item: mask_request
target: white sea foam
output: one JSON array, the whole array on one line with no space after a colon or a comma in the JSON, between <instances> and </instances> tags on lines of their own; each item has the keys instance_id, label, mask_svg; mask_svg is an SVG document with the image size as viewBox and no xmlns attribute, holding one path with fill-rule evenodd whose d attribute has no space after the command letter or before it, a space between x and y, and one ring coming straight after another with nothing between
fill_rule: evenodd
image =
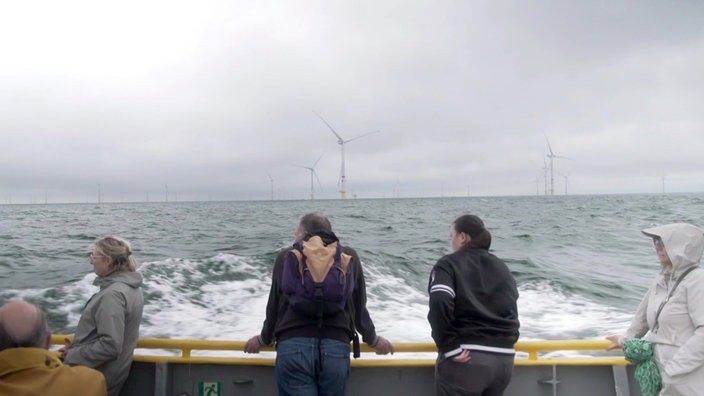
<instances>
[{"instance_id":1,"label":"white sea foam","mask_svg":"<svg viewBox=\"0 0 704 396\"><path fill-rule=\"evenodd\" d=\"M140 269L145 275L145 291L148 295L141 332L141 337L158 337L217 340L244 340L259 333L264 319L271 280L271 274L252 264L250 258L228 254L219 254L206 260L168 260L146 263ZM607 335L621 333L628 325L633 313L620 311L576 295L569 295L556 289L546 281L522 286L518 303L522 340L551 339L600 339ZM427 321L428 305L427 292L411 285L407 280L395 276L387 269L365 264L365 275L367 282L368 309L374 321L377 332L395 342L432 342L429 325ZM82 308L97 288L92 283L96 274L88 274L79 280L61 287L62 301L53 301L45 296L46 289L5 290L18 299L45 300L66 316L70 329L75 328ZM196 351L193 355L241 356L241 352L212 352ZM218 271L203 270L204 261L218 263ZM243 274L235 279L223 277L221 272ZM263 352L259 357L272 357L273 353ZM413 357L429 358L429 354L419 354Z\"/></svg>"},{"instance_id":2,"label":"white sea foam","mask_svg":"<svg viewBox=\"0 0 704 396\"><path fill-rule=\"evenodd\" d=\"M264 316L271 277L264 276L261 280L250 276L257 276L256 269L248 263L246 258L228 254L219 254L208 261L223 263L229 272L251 274L247 278L239 280L219 280L218 274L207 274L198 269L204 264L200 261L188 260L178 260L178 268L170 272L168 276L159 271L148 279L148 292L157 293L159 297L152 297L153 301L145 306L144 319L145 325L141 328L144 337L163 337L220 340L243 340L259 333ZM146 264L145 267L155 266L159 267L171 263L156 262ZM193 282L197 277L198 285ZM182 275L188 272L188 277Z\"/></svg>"},{"instance_id":3,"label":"white sea foam","mask_svg":"<svg viewBox=\"0 0 704 396\"><path fill-rule=\"evenodd\" d=\"M374 322L378 334L383 335L392 340L408 342L430 342L430 327L427 320L428 306L428 297L426 292L413 287L404 279L395 276L387 269L363 263L367 288L367 307Z\"/></svg>"},{"instance_id":4,"label":"white sea foam","mask_svg":"<svg viewBox=\"0 0 704 396\"><path fill-rule=\"evenodd\" d=\"M519 311L522 339L569 339L602 338L607 335L622 332L628 325L633 313L620 312L614 308L591 301L579 295L567 295L561 292L557 291L546 282L542 282L538 284L520 288Z\"/></svg>"}]
</instances>

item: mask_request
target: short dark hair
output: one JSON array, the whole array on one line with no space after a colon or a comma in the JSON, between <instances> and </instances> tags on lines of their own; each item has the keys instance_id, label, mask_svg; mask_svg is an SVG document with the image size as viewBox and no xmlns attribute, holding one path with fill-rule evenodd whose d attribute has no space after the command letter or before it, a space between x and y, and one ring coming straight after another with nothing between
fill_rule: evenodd
<instances>
[{"instance_id":1,"label":"short dark hair","mask_svg":"<svg viewBox=\"0 0 704 396\"><path fill-rule=\"evenodd\" d=\"M466 246L476 248L489 249L491 244L492 238L490 232L486 229L482 220L478 216L468 214L458 217L453 223L456 233L461 233L463 232L470 236L471 240Z\"/></svg>"},{"instance_id":2,"label":"short dark hair","mask_svg":"<svg viewBox=\"0 0 704 396\"><path fill-rule=\"evenodd\" d=\"M319 236L326 245L335 242L339 242L339 240L332 230L331 224L328 218L322 214L313 212L305 215L299 220L299 229L302 235L300 235L303 241L307 241L314 236Z\"/></svg>"},{"instance_id":3,"label":"short dark hair","mask_svg":"<svg viewBox=\"0 0 704 396\"><path fill-rule=\"evenodd\" d=\"M24 334L19 334L7 330L5 320L0 320L0 351L10 348L47 348L46 341L49 334L49 330L46 315L42 309L33 304L37 311L37 317L35 321L32 325L32 331Z\"/></svg>"},{"instance_id":4,"label":"short dark hair","mask_svg":"<svg viewBox=\"0 0 704 396\"><path fill-rule=\"evenodd\" d=\"M299 224L300 228L304 235L309 235L314 233L320 231L331 233L332 231L331 223L327 217L320 213L315 212L313 213L309 213L300 218Z\"/></svg>"}]
</instances>

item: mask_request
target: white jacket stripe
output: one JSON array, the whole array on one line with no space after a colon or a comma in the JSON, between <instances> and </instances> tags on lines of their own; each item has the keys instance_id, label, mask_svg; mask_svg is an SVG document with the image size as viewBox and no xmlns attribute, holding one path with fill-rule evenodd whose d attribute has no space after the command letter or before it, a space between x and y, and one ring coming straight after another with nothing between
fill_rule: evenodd
<instances>
[{"instance_id":1,"label":"white jacket stripe","mask_svg":"<svg viewBox=\"0 0 704 396\"><path fill-rule=\"evenodd\" d=\"M430 293L439 292L443 292L448 293L451 297L455 298L455 293L453 289L450 287L446 285L440 284L436 285L433 285L430 290Z\"/></svg>"}]
</instances>

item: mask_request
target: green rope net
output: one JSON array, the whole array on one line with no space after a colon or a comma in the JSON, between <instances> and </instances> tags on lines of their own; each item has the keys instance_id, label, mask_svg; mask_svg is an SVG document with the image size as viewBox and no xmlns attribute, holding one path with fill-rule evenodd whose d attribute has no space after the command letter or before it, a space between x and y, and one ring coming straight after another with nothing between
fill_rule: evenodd
<instances>
[{"instance_id":1,"label":"green rope net","mask_svg":"<svg viewBox=\"0 0 704 396\"><path fill-rule=\"evenodd\" d=\"M654 350L651 343L638 338L626 340L622 346L625 359L636 365L635 373L635 378L640 386L643 396L657 396L661 388L661 381L659 369L653 359Z\"/></svg>"}]
</instances>

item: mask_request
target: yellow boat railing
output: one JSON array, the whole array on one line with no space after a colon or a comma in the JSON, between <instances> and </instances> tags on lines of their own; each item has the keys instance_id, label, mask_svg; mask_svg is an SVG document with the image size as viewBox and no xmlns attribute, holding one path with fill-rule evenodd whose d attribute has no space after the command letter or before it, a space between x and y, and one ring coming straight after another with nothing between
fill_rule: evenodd
<instances>
[{"instance_id":1,"label":"yellow boat railing","mask_svg":"<svg viewBox=\"0 0 704 396\"><path fill-rule=\"evenodd\" d=\"M154 362L200 364L223 364L273 366L276 359L269 354L243 356L244 341L173 339L141 338L138 343L133 360L144 362ZM518 342L515 347L518 353L515 363L518 366L547 366L562 365L583 366L606 365L626 365L630 364L620 355L590 356L586 354L575 357L553 356L556 352L573 351L605 351L610 342L606 340L527 340ZM393 344L395 353L393 358L373 356L374 350L365 344L361 344L361 351L368 354L352 361L352 367L388 367L411 366L431 366L435 364L436 346L432 343L408 342L398 342ZM241 356L212 356L193 354L194 351L208 351ZM64 335L54 335L51 343L57 346L64 344L64 338L72 338ZM403 358L403 354L428 354L427 358ZM274 352L274 348L266 347L261 351Z\"/></svg>"}]
</instances>

